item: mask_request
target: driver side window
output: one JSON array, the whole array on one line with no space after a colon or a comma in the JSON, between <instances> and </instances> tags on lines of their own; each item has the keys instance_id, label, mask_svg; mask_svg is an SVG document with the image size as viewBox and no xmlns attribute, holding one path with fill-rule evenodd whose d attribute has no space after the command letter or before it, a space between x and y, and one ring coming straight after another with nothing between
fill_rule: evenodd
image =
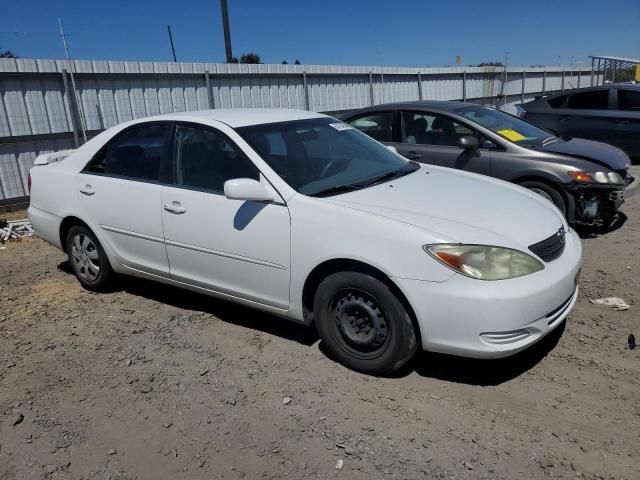
<instances>
[{"instance_id":1,"label":"driver side window","mask_svg":"<svg viewBox=\"0 0 640 480\"><path fill-rule=\"evenodd\" d=\"M239 178L247 178L259 180L259 172L256 166L224 135L216 131L180 125L175 128L174 147L174 154L176 181L177 185L217 193L224 193L224 183L228 180Z\"/></svg>"},{"instance_id":2,"label":"driver side window","mask_svg":"<svg viewBox=\"0 0 640 480\"><path fill-rule=\"evenodd\" d=\"M401 115L402 121L402 142L409 144L436 145L441 146L457 146L458 138L469 135L475 136L475 132L469 128L443 115L439 115L426 112L419 112L403 111Z\"/></svg>"}]
</instances>

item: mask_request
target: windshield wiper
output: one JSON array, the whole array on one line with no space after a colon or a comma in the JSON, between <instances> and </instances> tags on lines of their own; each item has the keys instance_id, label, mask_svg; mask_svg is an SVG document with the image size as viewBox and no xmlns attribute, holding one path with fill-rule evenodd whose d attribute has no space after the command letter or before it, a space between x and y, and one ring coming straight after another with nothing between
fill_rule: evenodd
<instances>
[{"instance_id":1,"label":"windshield wiper","mask_svg":"<svg viewBox=\"0 0 640 480\"><path fill-rule=\"evenodd\" d=\"M420 168L419 163L411 161L406 164L397 170L389 172L364 183L356 184L361 188L365 188L397 178L399 178L415 171Z\"/></svg>"},{"instance_id":2,"label":"windshield wiper","mask_svg":"<svg viewBox=\"0 0 640 480\"><path fill-rule=\"evenodd\" d=\"M310 196L317 197L321 197L344 193L360 189L361 187L358 185L338 185L310 194Z\"/></svg>"}]
</instances>

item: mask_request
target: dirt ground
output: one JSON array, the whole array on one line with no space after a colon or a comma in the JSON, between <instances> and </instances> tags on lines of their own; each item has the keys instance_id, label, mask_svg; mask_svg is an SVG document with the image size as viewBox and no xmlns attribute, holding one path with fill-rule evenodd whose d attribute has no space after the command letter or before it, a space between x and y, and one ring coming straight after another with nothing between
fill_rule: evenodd
<instances>
[{"instance_id":1,"label":"dirt ground","mask_svg":"<svg viewBox=\"0 0 640 480\"><path fill-rule=\"evenodd\" d=\"M0 253L0 479L195 479L318 478L333 479L414 478L500 479L547 478L640 479L640 348L631 351L626 344L630 332L640 339L640 193L625 205L626 223L605 235L584 233L585 260L579 301L563 328L526 353L502 361L479 361L422 353L393 378L376 378L349 371L326 356L314 330L232 304L140 280L122 280L120 289L108 295L84 291L69 271L63 254L39 240L6 245ZM632 306L625 312L591 304L587 299L619 295Z\"/></svg>"}]
</instances>

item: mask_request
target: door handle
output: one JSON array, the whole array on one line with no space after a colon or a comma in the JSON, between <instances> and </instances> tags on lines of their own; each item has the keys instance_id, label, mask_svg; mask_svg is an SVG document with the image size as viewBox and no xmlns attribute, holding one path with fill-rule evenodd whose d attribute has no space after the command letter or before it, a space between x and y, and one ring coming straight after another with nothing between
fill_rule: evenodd
<instances>
[{"instance_id":1,"label":"door handle","mask_svg":"<svg viewBox=\"0 0 640 480\"><path fill-rule=\"evenodd\" d=\"M415 151L411 151L403 155L407 158L411 160L416 160L422 157L422 155L415 152Z\"/></svg>"},{"instance_id":2,"label":"door handle","mask_svg":"<svg viewBox=\"0 0 640 480\"><path fill-rule=\"evenodd\" d=\"M630 122L627 120L616 120L616 125L620 126L624 126L629 124Z\"/></svg>"},{"instance_id":3,"label":"door handle","mask_svg":"<svg viewBox=\"0 0 640 480\"><path fill-rule=\"evenodd\" d=\"M83 195L91 196L95 194L96 193L92 186L89 184L87 184L83 187L82 187L79 189L80 193L85 194Z\"/></svg>"},{"instance_id":4,"label":"door handle","mask_svg":"<svg viewBox=\"0 0 640 480\"><path fill-rule=\"evenodd\" d=\"M571 117L565 116L561 117L559 119L560 122L565 122L565 123L571 120Z\"/></svg>"},{"instance_id":5,"label":"door handle","mask_svg":"<svg viewBox=\"0 0 640 480\"><path fill-rule=\"evenodd\" d=\"M169 203L165 203L163 206L164 210L174 214L182 214L186 212L186 208L182 207L179 202L175 202Z\"/></svg>"}]
</instances>

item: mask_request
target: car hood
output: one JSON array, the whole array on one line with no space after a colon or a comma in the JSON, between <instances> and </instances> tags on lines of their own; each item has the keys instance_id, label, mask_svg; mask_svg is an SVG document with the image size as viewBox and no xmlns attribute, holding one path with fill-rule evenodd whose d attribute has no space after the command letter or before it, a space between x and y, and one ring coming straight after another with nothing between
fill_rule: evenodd
<instances>
[{"instance_id":1,"label":"car hood","mask_svg":"<svg viewBox=\"0 0 640 480\"><path fill-rule=\"evenodd\" d=\"M436 243L454 243L487 244L523 249L554 234L564 225L568 229L560 212L549 202L523 188L488 177L436 166L422 166L419 170L404 177L372 187L324 199L330 202L416 226L428 232L426 241Z\"/></svg>"},{"instance_id":2,"label":"car hood","mask_svg":"<svg viewBox=\"0 0 640 480\"><path fill-rule=\"evenodd\" d=\"M543 147L542 150L546 152L560 153L585 159L592 161L613 170L625 170L629 168L630 164L630 159L623 151L613 146L600 142L582 139L573 138L563 142L554 143Z\"/></svg>"}]
</instances>

